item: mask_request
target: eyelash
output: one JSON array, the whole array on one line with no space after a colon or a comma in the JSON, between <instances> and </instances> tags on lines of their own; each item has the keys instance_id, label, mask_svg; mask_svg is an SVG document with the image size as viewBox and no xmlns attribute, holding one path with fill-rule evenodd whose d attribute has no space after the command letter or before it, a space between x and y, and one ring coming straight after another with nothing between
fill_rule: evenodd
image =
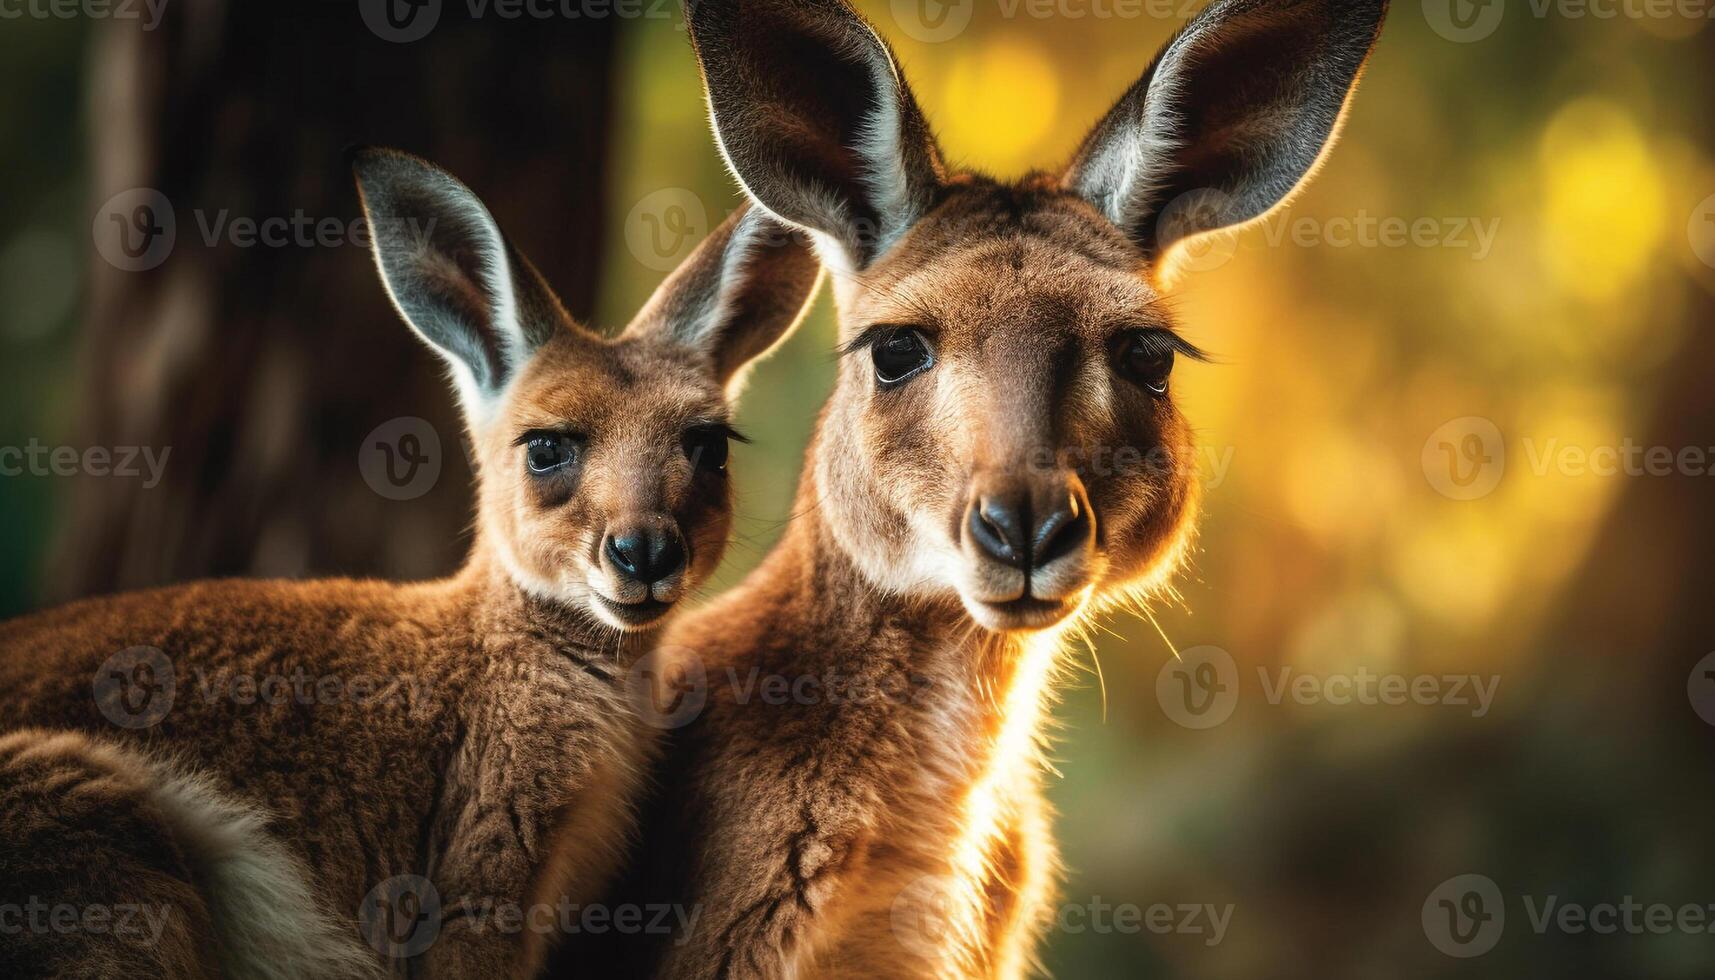
<instances>
[{"instance_id":1,"label":"eyelash","mask_svg":"<svg viewBox=\"0 0 1715 980\"><path fill-rule=\"evenodd\" d=\"M865 328L859 335L838 349L839 356L844 357L869 349L877 342L887 337L897 330L906 329L916 330L925 337L932 349L936 338L935 331L919 325L908 323L881 323Z\"/></svg>"},{"instance_id":2,"label":"eyelash","mask_svg":"<svg viewBox=\"0 0 1715 980\"><path fill-rule=\"evenodd\" d=\"M1173 348L1176 354L1204 363L1213 361L1212 355L1188 341L1170 329L1158 326L1128 326L1113 330L1109 340L1110 345L1131 334L1142 333L1156 336ZM869 348L896 330L909 327L903 324L877 324L865 329L856 337L840 348L838 352L841 358ZM933 348L934 334L920 327L910 327L924 333Z\"/></svg>"},{"instance_id":3,"label":"eyelash","mask_svg":"<svg viewBox=\"0 0 1715 980\"><path fill-rule=\"evenodd\" d=\"M1167 328L1155 326L1127 327L1115 331L1110 337L1109 344L1110 348L1135 334L1147 335L1171 348L1175 353L1195 361L1207 363L1212 360L1211 355Z\"/></svg>"}]
</instances>

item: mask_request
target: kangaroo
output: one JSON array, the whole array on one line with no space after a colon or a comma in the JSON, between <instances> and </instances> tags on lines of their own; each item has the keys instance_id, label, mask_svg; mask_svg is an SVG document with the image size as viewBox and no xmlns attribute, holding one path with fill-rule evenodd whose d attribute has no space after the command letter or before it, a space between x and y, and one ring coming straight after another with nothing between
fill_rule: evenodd
<instances>
[{"instance_id":1,"label":"kangaroo","mask_svg":"<svg viewBox=\"0 0 1715 980\"><path fill-rule=\"evenodd\" d=\"M1064 632L1098 611L1141 601L1166 586L1192 540L1198 501L1191 434L1172 397L1174 361L1200 353L1179 335L1164 291L1177 245L1261 218L1302 183L1330 144L1383 21L1386 0L1216 0L1172 37L1062 170L1005 182L948 167L886 43L844 0L697 0L685 7L718 145L753 202L811 235L833 282L843 358L807 455L794 518L780 543L742 584L668 630L686 700L702 703L666 757L649 840L687 840L687 853L645 859L632 884L701 909L701 919L659 954L664 977L1018 977L1032 969L1058 877L1038 750Z\"/></svg>"},{"instance_id":2,"label":"kangaroo","mask_svg":"<svg viewBox=\"0 0 1715 980\"><path fill-rule=\"evenodd\" d=\"M717 567L730 529L729 402L746 368L796 324L820 276L810 247L755 207L743 206L704 241L615 339L576 324L474 194L445 172L402 152L365 148L352 158L382 282L404 319L447 363L461 403L479 478L476 535L464 568L444 581L215 581L90 600L0 624L0 711L14 731L0 740L0 900L17 909L140 909L132 930L28 928L4 941L0 969L7 976L262 977L525 977L536 971L557 924L556 905L591 898L617 865L653 742L630 684L670 612Z\"/></svg>"}]
</instances>

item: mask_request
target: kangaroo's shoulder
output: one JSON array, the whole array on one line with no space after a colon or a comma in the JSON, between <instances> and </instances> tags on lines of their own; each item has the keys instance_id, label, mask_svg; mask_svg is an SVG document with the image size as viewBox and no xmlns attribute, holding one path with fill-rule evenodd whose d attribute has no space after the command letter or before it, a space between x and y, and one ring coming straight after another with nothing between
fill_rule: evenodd
<instances>
[{"instance_id":1,"label":"kangaroo's shoulder","mask_svg":"<svg viewBox=\"0 0 1715 980\"><path fill-rule=\"evenodd\" d=\"M356 580L284 581L236 580L207 581L80 600L0 624L0 702L34 717L61 719L68 710L88 708L88 684L100 665L129 651L166 659L178 669L267 674L298 666L317 673L348 673L361 665L365 672L392 673L432 650L475 645L455 595L432 585L403 586Z\"/></svg>"},{"instance_id":2,"label":"kangaroo's shoulder","mask_svg":"<svg viewBox=\"0 0 1715 980\"><path fill-rule=\"evenodd\" d=\"M234 578L209 580L80 599L0 622L0 649L35 640L82 635L173 633L195 634L228 626L261 628L285 624L300 628L328 628L353 619L367 619L385 623L439 623L453 598L440 596L432 584L404 585L376 580L345 579L291 580Z\"/></svg>"}]
</instances>

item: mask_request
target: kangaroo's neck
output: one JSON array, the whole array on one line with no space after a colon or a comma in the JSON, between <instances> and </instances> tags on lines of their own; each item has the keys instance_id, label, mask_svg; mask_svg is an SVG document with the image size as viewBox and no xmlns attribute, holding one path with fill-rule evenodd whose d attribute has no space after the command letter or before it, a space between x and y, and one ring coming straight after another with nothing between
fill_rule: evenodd
<instances>
[{"instance_id":1,"label":"kangaroo's neck","mask_svg":"<svg viewBox=\"0 0 1715 980\"><path fill-rule=\"evenodd\" d=\"M873 787L875 833L866 885L847 896L861 915L887 921L912 907L949 930L936 956L946 958L946 975L963 975L961 964L987 963L983 976L1023 975L1022 944L995 938L1024 930L1052 893L1056 864L1041 792L1042 746L1061 640L1057 632L1001 636L978 627L953 595L938 600L885 592L863 577L822 510L802 498L794 524L732 608L766 610L745 637L740 657L757 655L763 675L846 674L863 680L852 687L871 701L809 705L840 738L818 751L869 759L862 778ZM731 628L732 618L715 610L707 622L711 632Z\"/></svg>"},{"instance_id":2,"label":"kangaroo's neck","mask_svg":"<svg viewBox=\"0 0 1715 980\"><path fill-rule=\"evenodd\" d=\"M596 652L607 658L615 656L625 666L647 651L658 641L657 629L623 633L598 621L586 610L561 601L533 594L515 582L495 550L479 537L464 565L452 578L436 584L453 592L460 600L456 605L473 635L488 643L504 643L511 639L551 645L562 650Z\"/></svg>"},{"instance_id":3,"label":"kangaroo's neck","mask_svg":"<svg viewBox=\"0 0 1715 980\"><path fill-rule=\"evenodd\" d=\"M969 765L974 779L998 757L1033 761L1061 638L1056 631L1004 636L979 627L950 590L943 595L905 595L884 590L869 579L841 541L852 539L829 525L833 518L816 505L812 486L801 489L796 515L785 536L733 601L733 609L763 609L759 633L790 633L819 641L796 644L793 650L765 655L788 660L760 666L790 674L815 671L851 676L879 669L895 671L892 685L910 685L905 696L918 734L951 743L948 750ZM721 623L731 618L718 608L710 611L710 623Z\"/></svg>"}]
</instances>

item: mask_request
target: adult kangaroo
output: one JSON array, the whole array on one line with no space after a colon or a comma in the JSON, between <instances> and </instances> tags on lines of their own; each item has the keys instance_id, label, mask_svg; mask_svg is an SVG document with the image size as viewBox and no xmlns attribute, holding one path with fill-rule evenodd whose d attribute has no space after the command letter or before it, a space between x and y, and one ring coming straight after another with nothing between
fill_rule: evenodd
<instances>
[{"instance_id":1,"label":"adult kangaroo","mask_svg":"<svg viewBox=\"0 0 1715 980\"><path fill-rule=\"evenodd\" d=\"M700 245L618 337L603 337L576 323L474 195L447 173L404 153L366 149L353 161L382 280L405 320L446 362L462 401L479 478L475 541L465 568L444 581L207 582L84 601L0 624L0 719L25 728L0 736L0 901L19 908L127 908L155 913L148 929L27 929L0 942L0 976L307 978L400 974L452 978L533 976L563 920L557 909L594 898L618 864L654 741L627 677L656 642L664 617L719 564L731 521L729 395L743 369L796 323L819 275L811 249L755 207L742 207Z\"/></svg>"},{"instance_id":2,"label":"adult kangaroo","mask_svg":"<svg viewBox=\"0 0 1715 980\"><path fill-rule=\"evenodd\" d=\"M1192 538L1197 496L1190 430L1173 403L1174 358L1198 353L1176 333L1161 274L1175 246L1193 236L1255 221L1287 198L1329 145L1383 20L1386 0L1217 0L1174 35L1062 170L1004 182L947 166L888 46L843 0L696 0L685 7L721 152L749 196L772 214L811 233L834 286L843 359L809 451L792 523L779 545L741 585L669 630L702 713L678 735L655 810L689 842L676 899L700 909L701 920L664 953L665 977L1018 977L1030 969L1058 872L1039 777L1038 745L1064 628L1094 611L1144 596L1169 578Z\"/></svg>"}]
</instances>

